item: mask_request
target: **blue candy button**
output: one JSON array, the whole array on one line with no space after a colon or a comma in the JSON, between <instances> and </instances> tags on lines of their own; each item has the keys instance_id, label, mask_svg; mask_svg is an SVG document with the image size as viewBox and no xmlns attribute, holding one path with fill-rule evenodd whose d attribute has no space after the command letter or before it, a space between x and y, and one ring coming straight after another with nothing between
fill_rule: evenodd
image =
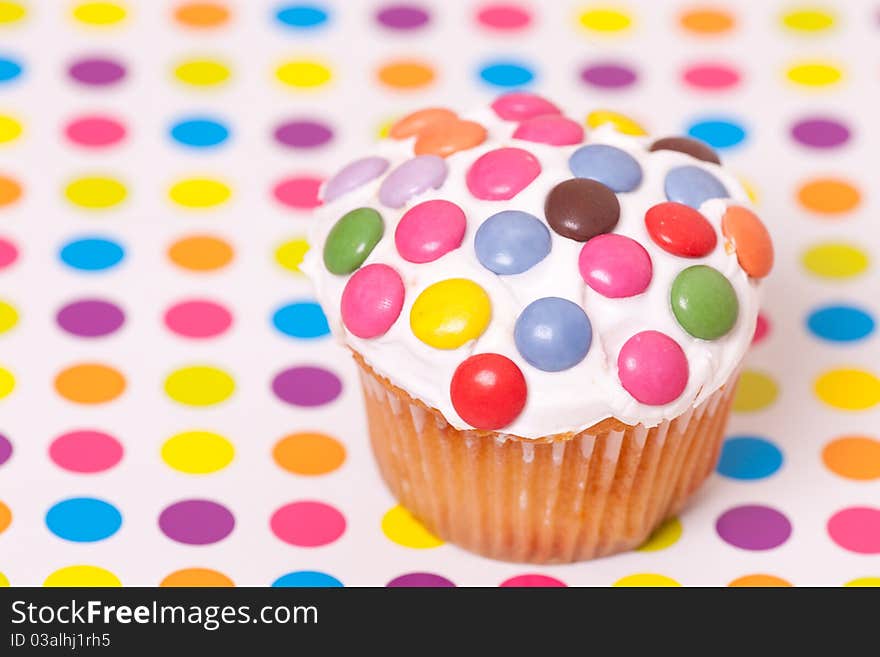
<instances>
[{"instance_id":1,"label":"blue candy button","mask_svg":"<svg viewBox=\"0 0 880 657\"><path fill-rule=\"evenodd\" d=\"M591 323L581 307L568 300L556 297L544 297L533 302L523 310L515 324L514 336L517 349L525 360L538 369L553 372L569 369L584 359L590 347L592 335Z\"/></svg>"},{"instance_id":2,"label":"blue candy button","mask_svg":"<svg viewBox=\"0 0 880 657\"><path fill-rule=\"evenodd\" d=\"M508 275L521 273L529 269L545 258L551 250L551 240L549 231L546 225L536 217L528 213L515 210L506 210L490 216L477 230L474 245L477 257L483 266L497 274Z\"/></svg>"},{"instance_id":3,"label":"blue candy button","mask_svg":"<svg viewBox=\"0 0 880 657\"><path fill-rule=\"evenodd\" d=\"M618 148L603 144L590 144L580 148L573 153L569 160L569 168L576 177L592 179L603 184L616 192L627 192L632 191L640 185L642 178L642 170L638 162L626 152Z\"/></svg>"},{"instance_id":4,"label":"blue candy button","mask_svg":"<svg viewBox=\"0 0 880 657\"><path fill-rule=\"evenodd\" d=\"M667 174L665 180L665 193L668 200L684 204L697 209L707 200L715 198L729 198L729 193L722 183L712 174L697 166L689 165L673 168Z\"/></svg>"}]
</instances>

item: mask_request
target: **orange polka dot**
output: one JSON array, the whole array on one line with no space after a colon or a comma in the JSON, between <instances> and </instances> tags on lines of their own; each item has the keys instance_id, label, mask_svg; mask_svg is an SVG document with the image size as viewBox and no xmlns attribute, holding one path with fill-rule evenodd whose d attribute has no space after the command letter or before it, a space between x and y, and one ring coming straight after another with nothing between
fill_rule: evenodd
<instances>
[{"instance_id":1,"label":"orange polka dot","mask_svg":"<svg viewBox=\"0 0 880 657\"><path fill-rule=\"evenodd\" d=\"M789 581L776 576L764 574L750 574L735 579L729 583L728 587L791 587L792 585Z\"/></svg>"},{"instance_id":2,"label":"orange polka dot","mask_svg":"<svg viewBox=\"0 0 880 657\"><path fill-rule=\"evenodd\" d=\"M166 576L160 583L160 587L231 587L235 586L234 582L226 575L218 571L205 568L188 568L173 572Z\"/></svg>"},{"instance_id":3,"label":"orange polka dot","mask_svg":"<svg viewBox=\"0 0 880 657\"><path fill-rule=\"evenodd\" d=\"M297 433L286 436L277 442L273 450L273 458L279 466L292 473L303 475L319 475L328 473L340 467L347 457L345 447L337 440L322 433Z\"/></svg>"},{"instance_id":4,"label":"orange polka dot","mask_svg":"<svg viewBox=\"0 0 880 657\"><path fill-rule=\"evenodd\" d=\"M0 207L12 204L18 200L22 194L22 189L20 184L14 179L0 175Z\"/></svg>"},{"instance_id":5,"label":"orange polka dot","mask_svg":"<svg viewBox=\"0 0 880 657\"><path fill-rule=\"evenodd\" d=\"M397 89L416 89L430 84L435 79L435 74L432 68L427 64L413 60L400 60L387 63L378 70L379 80L386 86Z\"/></svg>"},{"instance_id":6,"label":"orange polka dot","mask_svg":"<svg viewBox=\"0 0 880 657\"><path fill-rule=\"evenodd\" d=\"M55 379L55 389L61 396L70 401L82 404L96 404L108 402L120 396L126 387L125 377L118 370L102 364L94 363L85 363L70 367L60 372Z\"/></svg>"},{"instance_id":7,"label":"orange polka dot","mask_svg":"<svg viewBox=\"0 0 880 657\"><path fill-rule=\"evenodd\" d=\"M860 191L850 183L844 180L829 178L813 179L805 183L798 189L797 198L801 205L807 209L820 214L838 214L850 211L857 207L860 202Z\"/></svg>"},{"instance_id":8,"label":"orange polka dot","mask_svg":"<svg viewBox=\"0 0 880 657\"><path fill-rule=\"evenodd\" d=\"M230 11L225 5L215 2L190 2L181 5L175 10L174 15L177 22L185 26L195 28L212 28L220 26L228 22L230 15Z\"/></svg>"},{"instance_id":9,"label":"orange polka dot","mask_svg":"<svg viewBox=\"0 0 880 657\"><path fill-rule=\"evenodd\" d=\"M839 437L828 443L823 450L822 455L823 463L834 473L842 477L857 480L872 480L880 478L880 440L864 436L853 435Z\"/></svg>"},{"instance_id":10,"label":"orange polka dot","mask_svg":"<svg viewBox=\"0 0 880 657\"><path fill-rule=\"evenodd\" d=\"M0 501L0 533L4 532L8 528L11 523L12 519L12 515L11 511L7 505Z\"/></svg>"},{"instance_id":11,"label":"orange polka dot","mask_svg":"<svg viewBox=\"0 0 880 657\"><path fill-rule=\"evenodd\" d=\"M710 7L702 7L692 9L681 14L679 20L681 27L687 31L697 34L706 35L716 35L731 31L735 26L736 21L733 15L723 10Z\"/></svg>"},{"instance_id":12,"label":"orange polka dot","mask_svg":"<svg viewBox=\"0 0 880 657\"><path fill-rule=\"evenodd\" d=\"M203 272L221 269L230 263L234 256L234 249L229 243L219 238L208 235L194 235L178 240L168 248L168 257L175 264L184 269Z\"/></svg>"}]
</instances>

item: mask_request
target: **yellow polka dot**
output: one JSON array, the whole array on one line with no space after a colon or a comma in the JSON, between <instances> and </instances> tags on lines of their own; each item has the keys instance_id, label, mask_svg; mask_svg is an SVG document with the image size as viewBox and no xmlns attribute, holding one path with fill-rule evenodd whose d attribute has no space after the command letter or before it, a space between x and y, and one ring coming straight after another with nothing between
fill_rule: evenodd
<instances>
[{"instance_id":1,"label":"yellow polka dot","mask_svg":"<svg viewBox=\"0 0 880 657\"><path fill-rule=\"evenodd\" d=\"M7 577L1 572L0 573L0 587L9 587L10 583Z\"/></svg>"},{"instance_id":2,"label":"yellow polka dot","mask_svg":"<svg viewBox=\"0 0 880 657\"><path fill-rule=\"evenodd\" d=\"M594 128L607 123L611 124L617 131L627 135L640 136L647 135L647 132L639 123L627 116L610 110L594 110L588 114L586 121L588 127Z\"/></svg>"},{"instance_id":3,"label":"yellow polka dot","mask_svg":"<svg viewBox=\"0 0 880 657\"><path fill-rule=\"evenodd\" d=\"M218 434L206 431L190 431L175 435L168 439L162 447L161 454L163 460L173 469L189 474L206 474L218 471L226 467L233 460L235 453L234 447L230 441Z\"/></svg>"},{"instance_id":4,"label":"yellow polka dot","mask_svg":"<svg viewBox=\"0 0 880 657\"><path fill-rule=\"evenodd\" d=\"M739 181L746 193L750 201L755 205L759 205L760 201L760 197L756 187L750 180L740 177Z\"/></svg>"},{"instance_id":5,"label":"yellow polka dot","mask_svg":"<svg viewBox=\"0 0 880 657\"><path fill-rule=\"evenodd\" d=\"M302 238L297 238L285 242L278 247L275 252L275 257L276 261L280 266L289 271L298 274L302 273L299 268L305 255L310 248L306 240Z\"/></svg>"},{"instance_id":6,"label":"yellow polka dot","mask_svg":"<svg viewBox=\"0 0 880 657\"><path fill-rule=\"evenodd\" d=\"M618 587L676 587L681 586L677 581L664 575L649 573L642 573L640 574L635 574L624 577L615 582L613 586Z\"/></svg>"},{"instance_id":7,"label":"yellow polka dot","mask_svg":"<svg viewBox=\"0 0 880 657\"><path fill-rule=\"evenodd\" d=\"M19 138L23 131L22 125L18 120L11 116L7 115L0 115L0 144L5 144L10 143Z\"/></svg>"},{"instance_id":8,"label":"yellow polka dot","mask_svg":"<svg viewBox=\"0 0 880 657\"><path fill-rule=\"evenodd\" d=\"M0 1L0 25L17 22L25 17L27 13L25 7L18 2L6 1Z\"/></svg>"},{"instance_id":9,"label":"yellow polka dot","mask_svg":"<svg viewBox=\"0 0 880 657\"><path fill-rule=\"evenodd\" d=\"M863 370L842 368L825 372L816 379L814 386L814 390L818 398L832 407L844 410L864 410L880 404L880 380L873 374Z\"/></svg>"},{"instance_id":10,"label":"yellow polka dot","mask_svg":"<svg viewBox=\"0 0 880 657\"><path fill-rule=\"evenodd\" d=\"M44 587L121 587L121 582L118 577L108 570L96 566L86 565L75 565L59 569L48 576L44 582Z\"/></svg>"},{"instance_id":11,"label":"yellow polka dot","mask_svg":"<svg viewBox=\"0 0 880 657\"><path fill-rule=\"evenodd\" d=\"M831 64L823 62L805 62L795 65L789 68L786 73L787 78L792 82L799 85L811 87L826 87L837 83L843 78L843 73L841 69Z\"/></svg>"},{"instance_id":12,"label":"yellow polka dot","mask_svg":"<svg viewBox=\"0 0 880 657\"><path fill-rule=\"evenodd\" d=\"M376 131L376 135L378 139L385 139L389 137L392 126L397 122L397 118L388 118L380 123Z\"/></svg>"},{"instance_id":13,"label":"yellow polka dot","mask_svg":"<svg viewBox=\"0 0 880 657\"><path fill-rule=\"evenodd\" d=\"M68 184L65 190L65 195L71 203L85 209L108 209L124 201L127 196L126 186L118 180L107 177L84 177L75 180Z\"/></svg>"},{"instance_id":14,"label":"yellow polka dot","mask_svg":"<svg viewBox=\"0 0 880 657\"><path fill-rule=\"evenodd\" d=\"M632 19L627 13L615 8L598 7L586 10L579 15L579 22L581 26L591 31L605 33L615 33L624 31L631 27L632 23Z\"/></svg>"},{"instance_id":15,"label":"yellow polka dot","mask_svg":"<svg viewBox=\"0 0 880 657\"><path fill-rule=\"evenodd\" d=\"M182 404L193 406L209 406L222 402L230 397L236 388L233 378L225 372L217 368L206 366L193 366L180 369L169 375L165 382L164 389L170 398Z\"/></svg>"},{"instance_id":16,"label":"yellow polka dot","mask_svg":"<svg viewBox=\"0 0 880 657\"><path fill-rule=\"evenodd\" d=\"M880 587L880 577L861 577L849 581L843 586L850 587Z\"/></svg>"},{"instance_id":17,"label":"yellow polka dot","mask_svg":"<svg viewBox=\"0 0 880 657\"><path fill-rule=\"evenodd\" d=\"M447 279L429 286L420 293L413 304L410 314L410 325L413 332L422 342L438 349L455 349L480 336L485 330L491 318L491 303L484 289L470 279Z\"/></svg>"},{"instance_id":18,"label":"yellow polka dot","mask_svg":"<svg viewBox=\"0 0 880 657\"><path fill-rule=\"evenodd\" d=\"M733 411L738 412L751 412L761 410L771 405L776 399L778 395L778 387L775 381L768 375L759 371L747 370L741 374L733 402Z\"/></svg>"},{"instance_id":19,"label":"yellow polka dot","mask_svg":"<svg viewBox=\"0 0 880 657\"><path fill-rule=\"evenodd\" d=\"M785 28L796 32L813 33L824 31L833 27L835 23L835 16L829 12L818 9L798 9L785 13L782 17L782 23Z\"/></svg>"},{"instance_id":20,"label":"yellow polka dot","mask_svg":"<svg viewBox=\"0 0 880 657\"><path fill-rule=\"evenodd\" d=\"M218 61L206 59L194 59L182 63L177 66L174 72L175 77L183 83L199 87L206 87L219 85L224 83L231 77L231 71L226 65Z\"/></svg>"},{"instance_id":21,"label":"yellow polka dot","mask_svg":"<svg viewBox=\"0 0 880 657\"><path fill-rule=\"evenodd\" d=\"M0 334L2 334L16 326L18 322L19 316L15 307L10 304L0 300Z\"/></svg>"},{"instance_id":22,"label":"yellow polka dot","mask_svg":"<svg viewBox=\"0 0 880 657\"><path fill-rule=\"evenodd\" d=\"M438 547L444 542L432 534L402 506L398 505L389 510L383 517L381 525L383 532L388 539L402 546L417 549L424 549Z\"/></svg>"},{"instance_id":23,"label":"yellow polka dot","mask_svg":"<svg viewBox=\"0 0 880 657\"><path fill-rule=\"evenodd\" d=\"M319 62L310 60L293 60L282 63L276 70L276 78L286 85L298 88L314 88L319 87L329 82L332 76L331 70L325 65Z\"/></svg>"},{"instance_id":24,"label":"yellow polka dot","mask_svg":"<svg viewBox=\"0 0 880 657\"><path fill-rule=\"evenodd\" d=\"M656 529L642 545L638 549L638 551L647 552L652 552L667 549L676 543L681 537L683 530L681 523L677 517L673 517L668 519Z\"/></svg>"},{"instance_id":25,"label":"yellow polka dot","mask_svg":"<svg viewBox=\"0 0 880 657\"><path fill-rule=\"evenodd\" d=\"M223 182L212 179L193 178L184 180L174 184L169 191L170 199L179 205L190 208L210 208L226 202L231 197L231 189Z\"/></svg>"},{"instance_id":26,"label":"yellow polka dot","mask_svg":"<svg viewBox=\"0 0 880 657\"><path fill-rule=\"evenodd\" d=\"M802 256L802 263L807 270L814 274L825 278L842 279L853 277L863 273L869 266L869 255L854 245L842 243L829 242L816 245L808 249Z\"/></svg>"},{"instance_id":27,"label":"yellow polka dot","mask_svg":"<svg viewBox=\"0 0 880 657\"><path fill-rule=\"evenodd\" d=\"M73 8L73 15L76 20L89 25L98 26L106 26L118 23L125 19L126 13L125 7L117 3L107 2L82 2Z\"/></svg>"},{"instance_id":28,"label":"yellow polka dot","mask_svg":"<svg viewBox=\"0 0 880 657\"><path fill-rule=\"evenodd\" d=\"M7 397L14 389L16 384L14 375L8 370L0 366L0 399Z\"/></svg>"}]
</instances>

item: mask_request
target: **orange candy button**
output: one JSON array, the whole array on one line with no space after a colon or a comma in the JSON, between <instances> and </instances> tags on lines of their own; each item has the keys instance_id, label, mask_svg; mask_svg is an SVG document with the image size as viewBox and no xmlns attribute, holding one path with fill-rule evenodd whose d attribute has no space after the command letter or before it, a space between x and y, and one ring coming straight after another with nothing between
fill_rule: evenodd
<instances>
[{"instance_id":1,"label":"orange candy button","mask_svg":"<svg viewBox=\"0 0 880 657\"><path fill-rule=\"evenodd\" d=\"M722 232L736 253L739 264L750 277L761 278L766 276L772 268L774 260L774 252L771 238L766 228L762 222L754 213L747 209L739 206L731 206L726 212L722 220Z\"/></svg>"},{"instance_id":2,"label":"orange candy button","mask_svg":"<svg viewBox=\"0 0 880 657\"><path fill-rule=\"evenodd\" d=\"M429 108L409 114L394 124L389 133L393 139L404 139L415 136L414 153L418 155L434 155L445 157L462 150L470 149L484 142L487 135L485 128L476 122L462 120L452 111L441 108Z\"/></svg>"},{"instance_id":3,"label":"orange candy button","mask_svg":"<svg viewBox=\"0 0 880 657\"><path fill-rule=\"evenodd\" d=\"M402 118L393 125L389 133L392 138L400 140L421 134L425 130L446 123L457 120L457 115L450 110L442 108L426 108L412 113Z\"/></svg>"}]
</instances>

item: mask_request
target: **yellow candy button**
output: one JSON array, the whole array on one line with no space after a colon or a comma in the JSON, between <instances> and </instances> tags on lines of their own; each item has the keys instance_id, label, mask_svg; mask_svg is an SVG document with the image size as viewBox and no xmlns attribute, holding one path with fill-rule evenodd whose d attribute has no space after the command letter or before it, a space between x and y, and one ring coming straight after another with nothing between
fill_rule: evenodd
<instances>
[{"instance_id":1,"label":"yellow candy button","mask_svg":"<svg viewBox=\"0 0 880 657\"><path fill-rule=\"evenodd\" d=\"M434 284L425 289L417 298L410 313L410 323L413 333L422 341L430 346L440 349L456 349L471 340L477 339L485 330L491 317L491 304L488 296L481 286L468 279L448 279Z\"/></svg>"},{"instance_id":2,"label":"yellow candy button","mask_svg":"<svg viewBox=\"0 0 880 657\"><path fill-rule=\"evenodd\" d=\"M628 135L639 136L643 136L647 134L646 130L636 121L625 115L609 110L596 110L589 113L586 120L588 127L595 128L607 123L611 124L617 131Z\"/></svg>"}]
</instances>

